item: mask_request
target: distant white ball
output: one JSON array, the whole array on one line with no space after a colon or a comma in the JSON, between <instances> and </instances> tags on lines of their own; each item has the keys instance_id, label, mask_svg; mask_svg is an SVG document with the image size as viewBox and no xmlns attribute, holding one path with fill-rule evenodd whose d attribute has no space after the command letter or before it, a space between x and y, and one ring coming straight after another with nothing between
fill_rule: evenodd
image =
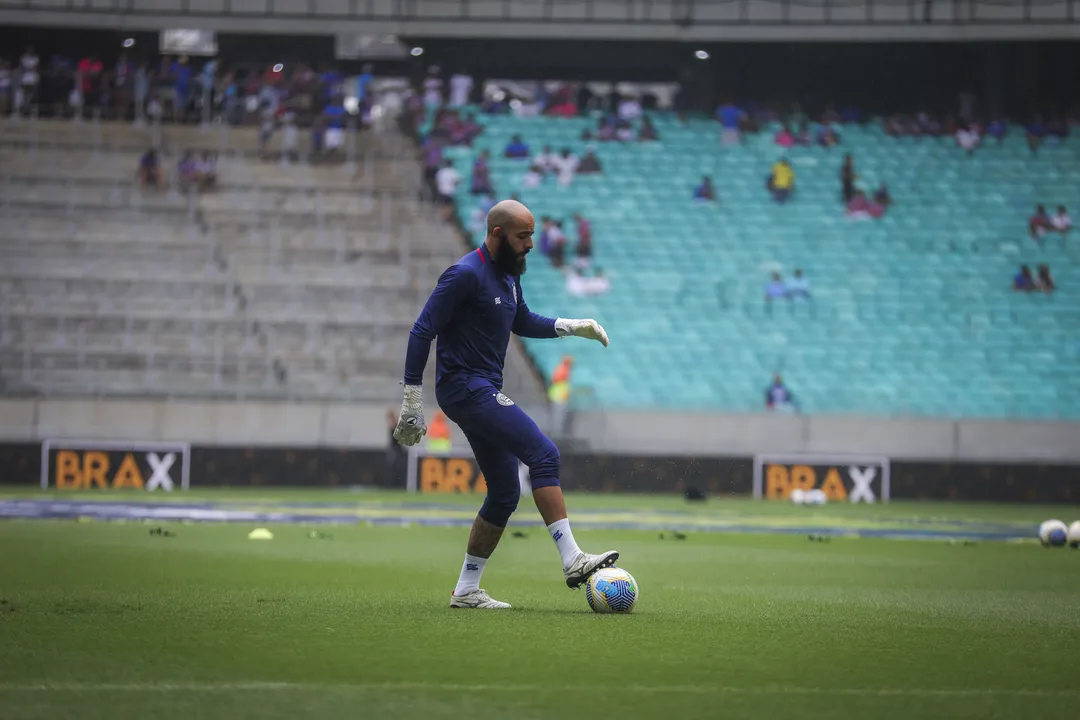
<instances>
[{"instance_id":1,"label":"distant white ball","mask_svg":"<svg viewBox=\"0 0 1080 720\"><path fill-rule=\"evenodd\" d=\"M791 491L790 496L790 500L793 504L802 505L807 502L807 492L800 488L798 488Z\"/></svg>"},{"instance_id":2,"label":"distant white ball","mask_svg":"<svg viewBox=\"0 0 1080 720\"><path fill-rule=\"evenodd\" d=\"M1069 534L1069 530L1065 523L1059 520L1051 519L1042 523L1039 528L1039 539L1044 546L1061 547L1065 546Z\"/></svg>"},{"instance_id":3,"label":"distant white ball","mask_svg":"<svg viewBox=\"0 0 1080 720\"><path fill-rule=\"evenodd\" d=\"M1074 522L1068 527L1067 540L1069 546L1075 549L1080 549L1080 520Z\"/></svg>"},{"instance_id":4,"label":"distant white ball","mask_svg":"<svg viewBox=\"0 0 1080 720\"><path fill-rule=\"evenodd\" d=\"M823 490L819 489L813 489L808 491L807 492L807 503L814 505L824 505L827 501L827 497Z\"/></svg>"}]
</instances>

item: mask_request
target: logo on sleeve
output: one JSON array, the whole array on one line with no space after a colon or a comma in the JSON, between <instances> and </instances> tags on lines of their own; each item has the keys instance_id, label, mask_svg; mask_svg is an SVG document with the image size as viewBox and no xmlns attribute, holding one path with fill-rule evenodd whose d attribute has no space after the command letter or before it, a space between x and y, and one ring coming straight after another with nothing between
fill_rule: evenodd
<instances>
[{"instance_id":1,"label":"logo on sleeve","mask_svg":"<svg viewBox=\"0 0 1080 720\"><path fill-rule=\"evenodd\" d=\"M494 304L496 305L500 305L501 303L501 297L498 297L498 296L494 298Z\"/></svg>"}]
</instances>

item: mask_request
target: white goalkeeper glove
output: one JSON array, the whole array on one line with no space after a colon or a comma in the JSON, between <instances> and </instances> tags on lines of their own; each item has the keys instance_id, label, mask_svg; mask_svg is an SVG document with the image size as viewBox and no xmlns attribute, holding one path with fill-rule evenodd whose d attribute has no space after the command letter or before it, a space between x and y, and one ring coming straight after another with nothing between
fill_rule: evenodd
<instances>
[{"instance_id":1,"label":"white goalkeeper glove","mask_svg":"<svg viewBox=\"0 0 1080 720\"><path fill-rule=\"evenodd\" d=\"M422 387L415 385L404 385L404 397L399 416L398 422L393 434L394 439L403 446L409 447L417 444L427 431L422 406Z\"/></svg>"},{"instance_id":2,"label":"white goalkeeper glove","mask_svg":"<svg viewBox=\"0 0 1080 720\"><path fill-rule=\"evenodd\" d=\"M603 327L593 319L571 319L557 318L555 322L555 329L558 336L563 337L571 335L598 341L606 347L609 345L609 338Z\"/></svg>"}]
</instances>

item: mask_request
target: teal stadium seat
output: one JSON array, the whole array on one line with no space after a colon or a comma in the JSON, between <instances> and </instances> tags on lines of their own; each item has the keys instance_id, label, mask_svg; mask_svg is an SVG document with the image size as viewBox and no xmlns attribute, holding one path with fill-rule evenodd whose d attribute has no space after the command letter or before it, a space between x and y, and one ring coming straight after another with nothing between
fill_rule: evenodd
<instances>
[{"instance_id":1,"label":"teal stadium seat","mask_svg":"<svg viewBox=\"0 0 1080 720\"><path fill-rule=\"evenodd\" d=\"M671 407L739 412L759 411L772 372L781 371L806 412L1002 418L1080 417L1080 236L1036 246L1026 235L1026 219L1035 204L1066 205L1080 216L1078 141L1047 145L1033 159L1017 127L1000 147L993 141L969 158L949 140L888 139L877 127L844 126L840 147L779 149L766 131L735 148L719 147L716 124L703 118L682 123L660 112L653 117L662 139L656 144L596 144L605 174L579 178L567 189L550 180L535 190L521 187L526 163L498 157L512 134L521 134L536 153L545 145L584 151L579 136L594 120L478 116L486 128L473 147L448 151L466 177L479 150L492 150L492 177L500 198L516 192L535 214L565 218L580 210L593 222L595 262L612 278L612 292L600 297L574 298L566 293L563 276L536 254L523 285L530 305L539 312L600 319L611 335L612 346L526 341L527 349L544 372L549 374L565 351L575 354L575 385L607 407ZM885 180L896 203L881 222L847 222L839 198L839 167L844 152L854 154L860 186L870 191ZM769 316L761 300L768 273L777 268L786 276L800 266L812 283L816 309L778 302ZM1019 264L1050 264L1059 288L1053 296L1013 294L1009 284ZM771 162L788 156L797 172L797 194L786 206L776 206L763 188ZM704 173L712 176L720 198L718 204L694 205L690 191ZM456 206L466 220L475 203L463 182Z\"/></svg>"}]
</instances>

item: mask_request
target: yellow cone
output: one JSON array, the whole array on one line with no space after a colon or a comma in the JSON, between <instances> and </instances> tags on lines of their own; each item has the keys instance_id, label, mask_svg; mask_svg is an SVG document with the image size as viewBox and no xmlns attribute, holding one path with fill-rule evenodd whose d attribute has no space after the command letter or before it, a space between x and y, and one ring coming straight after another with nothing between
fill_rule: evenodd
<instances>
[{"instance_id":1,"label":"yellow cone","mask_svg":"<svg viewBox=\"0 0 1080 720\"><path fill-rule=\"evenodd\" d=\"M267 528L257 528L249 532L248 539L257 540L269 540L273 539L273 534Z\"/></svg>"}]
</instances>

